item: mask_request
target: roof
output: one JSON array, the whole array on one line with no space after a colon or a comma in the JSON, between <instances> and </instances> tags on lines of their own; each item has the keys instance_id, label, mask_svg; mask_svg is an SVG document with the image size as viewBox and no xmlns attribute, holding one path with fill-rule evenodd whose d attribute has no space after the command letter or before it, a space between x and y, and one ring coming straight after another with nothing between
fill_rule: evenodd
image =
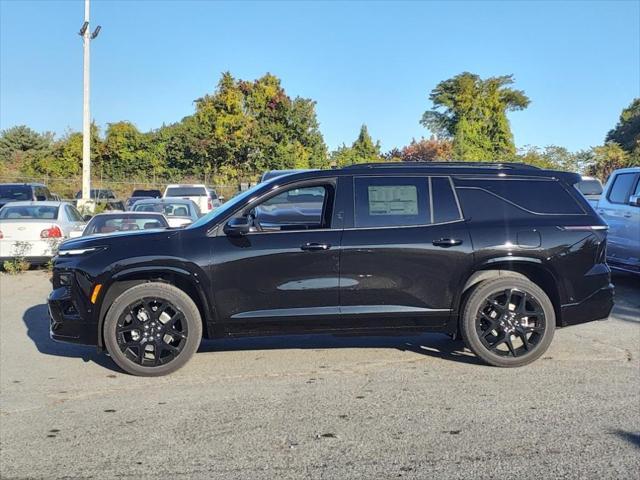
<instances>
[{"instance_id":1,"label":"roof","mask_svg":"<svg viewBox=\"0 0 640 480\"><path fill-rule=\"evenodd\" d=\"M151 204L178 203L182 203L191 205L192 204L196 204L190 199L186 199L178 197L155 198L151 198L139 197L145 199L139 200L135 202L135 205Z\"/></svg>"},{"instance_id":2,"label":"roof","mask_svg":"<svg viewBox=\"0 0 640 480\"><path fill-rule=\"evenodd\" d=\"M63 205L72 205L72 203L64 201L10 201L3 206L9 207L20 206L52 206L59 207Z\"/></svg>"}]
</instances>

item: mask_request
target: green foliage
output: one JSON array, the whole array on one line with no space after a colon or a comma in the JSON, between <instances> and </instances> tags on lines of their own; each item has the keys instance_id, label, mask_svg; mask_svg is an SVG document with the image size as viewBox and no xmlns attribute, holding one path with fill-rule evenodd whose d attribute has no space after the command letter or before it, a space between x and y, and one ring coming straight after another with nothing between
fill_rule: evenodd
<instances>
[{"instance_id":1,"label":"green foliage","mask_svg":"<svg viewBox=\"0 0 640 480\"><path fill-rule=\"evenodd\" d=\"M616 169L628 167L634 165L635 159L618 144L613 142L609 142L604 145L593 148L587 160L586 173L599 178L604 181L608 178L612 171Z\"/></svg>"},{"instance_id":2,"label":"green foliage","mask_svg":"<svg viewBox=\"0 0 640 480\"><path fill-rule=\"evenodd\" d=\"M432 131L435 135L453 140L453 154L455 160L477 161L490 160L512 160L515 155L515 145L506 112L525 109L531 101L522 91L509 88L513 81L512 75L493 77L484 80L472 73L465 72L450 79L440 82L432 91L429 97L435 108L424 113L421 123Z\"/></svg>"},{"instance_id":3,"label":"green foliage","mask_svg":"<svg viewBox=\"0 0 640 480\"><path fill-rule=\"evenodd\" d=\"M528 146L520 152L516 159L517 161L548 169L577 172L582 170L584 166L584 160L585 152L580 152L574 153L563 147L551 145L542 149L535 147Z\"/></svg>"},{"instance_id":4,"label":"green foliage","mask_svg":"<svg viewBox=\"0 0 640 480\"><path fill-rule=\"evenodd\" d=\"M29 253L31 246L28 242L20 241L15 241L13 247L12 258L3 262L3 269L8 273L14 275L27 271L30 267L29 261L26 261L25 256Z\"/></svg>"},{"instance_id":5,"label":"green foliage","mask_svg":"<svg viewBox=\"0 0 640 480\"><path fill-rule=\"evenodd\" d=\"M629 153L636 152L640 152L640 98L635 98L628 107L623 110L620 116L619 121L615 128L608 132L605 142L614 142L620 145L620 147Z\"/></svg>"},{"instance_id":6,"label":"green foliage","mask_svg":"<svg viewBox=\"0 0 640 480\"><path fill-rule=\"evenodd\" d=\"M374 143L372 138L369 133L367 127L363 123L358 136L350 148L344 145L340 147L331 154L331 164L340 167L354 164L380 162L385 160L380 151L380 141Z\"/></svg>"}]
</instances>

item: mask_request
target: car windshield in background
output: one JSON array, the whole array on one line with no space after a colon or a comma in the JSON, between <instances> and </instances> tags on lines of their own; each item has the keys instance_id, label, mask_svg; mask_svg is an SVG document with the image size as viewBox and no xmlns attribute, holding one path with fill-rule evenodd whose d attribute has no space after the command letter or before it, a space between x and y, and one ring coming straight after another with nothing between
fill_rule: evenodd
<instances>
[{"instance_id":1,"label":"car windshield in background","mask_svg":"<svg viewBox=\"0 0 640 480\"><path fill-rule=\"evenodd\" d=\"M162 213L168 217L191 217L191 205L184 203L168 203L164 202L162 203L151 203L135 204L133 210L137 212L153 212Z\"/></svg>"},{"instance_id":2,"label":"car windshield in background","mask_svg":"<svg viewBox=\"0 0 640 480\"><path fill-rule=\"evenodd\" d=\"M87 226L83 235L101 234L105 234L123 231L133 231L164 228L169 226L165 219L160 215L153 214L148 216L134 215L136 216L118 216L114 215L98 216L94 217Z\"/></svg>"},{"instance_id":3,"label":"car windshield in background","mask_svg":"<svg viewBox=\"0 0 640 480\"><path fill-rule=\"evenodd\" d=\"M58 214L58 206L36 206L38 205L30 206L27 205L23 206L10 206L8 205L0 210L0 219L37 219L48 220L56 219Z\"/></svg>"},{"instance_id":4,"label":"car windshield in background","mask_svg":"<svg viewBox=\"0 0 640 480\"><path fill-rule=\"evenodd\" d=\"M134 190L131 196L132 197L158 198L162 196L161 192L158 190Z\"/></svg>"},{"instance_id":5,"label":"car windshield in background","mask_svg":"<svg viewBox=\"0 0 640 480\"><path fill-rule=\"evenodd\" d=\"M32 200L31 193L31 188L27 186L21 185L0 185L0 200L7 201L17 201Z\"/></svg>"},{"instance_id":6,"label":"car windshield in background","mask_svg":"<svg viewBox=\"0 0 640 480\"><path fill-rule=\"evenodd\" d=\"M207 196L207 190L203 187L172 187L168 188L165 197L188 197L203 196Z\"/></svg>"}]
</instances>

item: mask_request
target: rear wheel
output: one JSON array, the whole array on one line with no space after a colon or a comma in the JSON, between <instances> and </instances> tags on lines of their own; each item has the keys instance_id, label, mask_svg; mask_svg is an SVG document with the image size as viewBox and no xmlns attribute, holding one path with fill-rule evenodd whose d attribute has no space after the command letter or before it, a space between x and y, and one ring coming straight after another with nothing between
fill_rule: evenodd
<instances>
[{"instance_id":1,"label":"rear wheel","mask_svg":"<svg viewBox=\"0 0 640 480\"><path fill-rule=\"evenodd\" d=\"M202 324L198 308L190 297L183 291L171 285L159 283L145 283L131 288L119 296L112 304L105 319L104 328L105 344L109 353L118 366L130 374L142 376L159 376L173 372L183 366L195 352L200 344L202 333Z\"/></svg>"},{"instance_id":2,"label":"rear wheel","mask_svg":"<svg viewBox=\"0 0 640 480\"><path fill-rule=\"evenodd\" d=\"M524 279L508 277L481 282L469 296L463 310L460 327L463 339L468 348L485 362L491 365L503 367L514 367L526 365L537 359L547 350L553 338L556 321L552 303L544 291L534 283Z\"/></svg>"}]
</instances>

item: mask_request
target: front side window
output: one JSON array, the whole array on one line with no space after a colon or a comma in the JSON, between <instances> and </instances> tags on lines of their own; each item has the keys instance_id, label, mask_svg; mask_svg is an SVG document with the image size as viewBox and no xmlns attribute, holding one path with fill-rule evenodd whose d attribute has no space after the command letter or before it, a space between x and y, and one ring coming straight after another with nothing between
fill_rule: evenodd
<instances>
[{"instance_id":1,"label":"front side window","mask_svg":"<svg viewBox=\"0 0 640 480\"><path fill-rule=\"evenodd\" d=\"M635 178L635 173L626 173L617 175L614 181L607 199L613 203L628 203L631 188Z\"/></svg>"},{"instance_id":2,"label":"front side window","mask_svg":"<svg viewBox=\"0 0 640 480\"><path fill-rule=\"evenodd\" d=\"M395 177L356 177L354 181L355 201L355 227L379 227L425 225L431 223L428 179L424 177L407 178Z\"/></svg>"},{"instance_id":3,"label":"front side window","mask_svg":"<svg viewBox=\"0 0 640 480\"><path fill-rule=\"evenodd\" d=\"M254 208L251 212L256 230L262 231L303 230L329 228L330 201L332 186L325 185L289 189L270 198Z\"/></svg>"}]
</instances>

